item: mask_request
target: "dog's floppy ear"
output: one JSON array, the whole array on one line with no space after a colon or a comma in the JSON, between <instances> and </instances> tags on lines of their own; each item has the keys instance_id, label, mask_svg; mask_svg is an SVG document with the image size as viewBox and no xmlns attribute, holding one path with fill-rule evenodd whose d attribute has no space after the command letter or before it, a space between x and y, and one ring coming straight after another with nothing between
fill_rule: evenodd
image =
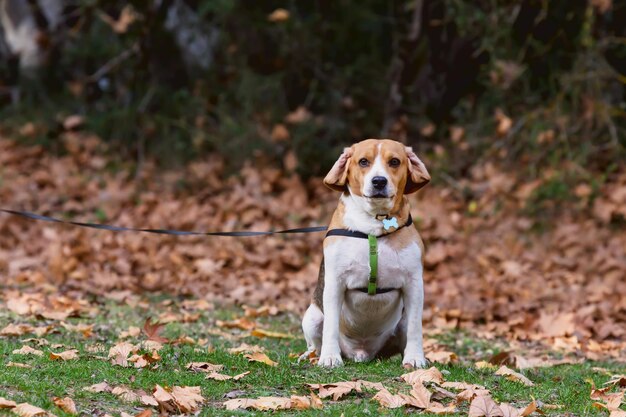
<instances>
[{"instance_id":1,"label":"dog's floppy ear","mask_svg":"<svg viewBox=\"0 0 626 417\"><path fill-rule=\"evenodd\" d=\"M333 166L326 176L323 181L326 186L334 190L344 192L347 188L347 177L349 165L349 162L353 152L352 148L344 148L343 152Z\"/></svg>"},{"instance_id":2,"label":"dog's floppy ear","mask_svg":"<svg viewBox=\"0 0 626 417\"><path fill-rule=\"evenodd\" d=\"M407 180L404 191L405 194L413 193L424 187L429 182L431 178L424 164L413 151L411 147L405 147L408 159L408 167Z\"/></svg>"}]
</instances>

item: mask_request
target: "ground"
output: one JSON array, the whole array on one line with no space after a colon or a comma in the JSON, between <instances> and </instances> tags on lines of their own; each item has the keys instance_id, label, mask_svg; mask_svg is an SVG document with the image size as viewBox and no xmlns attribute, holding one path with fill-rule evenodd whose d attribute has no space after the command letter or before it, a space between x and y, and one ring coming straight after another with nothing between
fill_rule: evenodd
<instances>
[{"instance_id":1,"label":"ground","mask_svg":"<svg viewBox=\"0 0 626 417\"><path fill-rule=\"evenodd\" d=\"M424 158L434 182L410 197L413 219L425 242L425 323L427 356L442 373L435 381L406 376L398 358L326 371L294 359L305 350L298 319L310 301L320 263L323 234L236 238L197 236L165 236L86 229L0 214L0 345L4 367L0 373L0 395L8 402L31 403L56 414L63 414L53 402L72 397L81 412L99 416L162 410L171 413L199 410L203 415L252 413L256 411L229 411L224 407L290 408L289 413L316 414L320 399L327 414L403 413L417 411L416 395L426 395L452 412L479 417L493 412L480 412L479 398L491 398L500 405L509 402L526 414L535 406L545 414L604 415L623 417L623 378L626 353L626 232L626 170L618 169L602 177L568 164L573 177L555 169L529 179L520 171L480 160L464 177L451 178L443 165L427 154ZM286 229L327 224L339 196L323 186L320 178L303 179L291 170L250 162L237 172L225 172L223 160L215 156L167 171L148 159L139 166L119 160L100 139L86 132L67 132L59 139L58 152L0 137L0 209L27 210L68 220L104 223L129 227L209 231ZM277 366L250 362L243 356L227 351L243 342L262 346ZM242 317L241 304L267 307L278 315L227 322ZM209 366L186 370L191 361L223 365L211 379L205 379ZM150 325L140 332L148 317L165 324L162 340ZM261 339L250 332L256 327L280 332ZM480 384L461 391L453 381ZM42 352L21 356L23 345ZM343 388L351 392L340 398L332 394ZM360 380L382 383L387 391ZM521 375L527 376L534 385L525 386ZM305 384L340 383L344 385L310 386ZM69 357L52 360L49 352ZM101 388L83 389L106 381ZM237 379L223 379L251 371ZM277 399L244 400L271 396ZM122 344L122 331L129 333Z\"/></svg>"},{"instance_id":2,"label":"ground","mask_svg":"<svg viewBox=\"0 0 626 417\"><path fill-rule=\"evenodd\" d=\"M0 337L0 353L4 368L0 376L0 397L20 403L26 402L61 416L70 415L53 404L53 397L71 397L79 412L88 415L118 415L122 411L134 415L148 408L156 413L158 407L143 406L138 398L129 402L110 392L88 392L83 389L105 381L112 387L123 386L150 394L157 384L165 388L199 386L204 403L198 407L200 415L266 415L264 411L246 410L227 411L224 405L228 398L288 397L292 395L311 396L311 389L306 385L361 380L380 382L391 392L408 392L408 385L399 378L410 371L402 368L400 357L359 364L348 362L344 368L322 369L308 362L298 363L295 355L305 350L297 316L274 309L260 310L278 314L263 317L245 317L243 309L232 307L217 307L208 303L168 298L142 298L129 296L116 301L95 299L82 306L81 318L47 319L60 311L42 307L36 315L19 315L3 307L0 311L0 326L5 329L8 324L24 324L35 329L44 327L48 333L37 339L30 331L20 336ZM553 366L529 368L520 371L535 384L530 386L494 374L497 367L480 367L477 363L509 348L505 340L483 340L464 331L444 331L430 337L426 327L427 345L432 352L452 351L459 357L447 364L433 363L447 381L459 381L485 386L496 403L509 403L518 408L526 408L534 399L542 412L549 415L605 416L609 412L596 406L590 396L592 386L601 387L615 374L626 374L625 364L585 361L580 363L556 365L556 355L551 354ZM372 398L378 391L365 389L360 393L352 392L335 401L330 397L321 400L324 415L401 415L418 409L405 406L390 410ZM109 358L110 349L124 340L135 345L150 337L169 339L158 352L159 359L138 369L129 361L126 367L112 363L117 357ZM207 373L187 370L190 362L206 362L223 365L222 374L233 375L251 372L238 380L220 381L205 379ZM248 361L242 354L230 354L227 350L243 343L262 347L276 366ZM455 404L455 415L467 415L470 403L436 395L436 384L425 382L434 399L446 405ZM133 326L142 328L149 317L170 322L156 332L148 326L147 331L121 338ZM230 325L275 331L279 337L258 337ZM78 350L78 359L52 360L48 352L62 352L74 348ZM42 356L13 353L24 345L43 351ZM284 411L290 415L320 415L317 409ZM34 299L18 298L35 310L40 306ZM516 353L522 356L531 351L518 345ZM7 366L10 362L28 365L28 368ZM448 388L439 392L459 394L458 390ZM252 316L259 310L247 309L248 316ZM138 353L152 351L148 347Z\"/></svg>"}]
</instances>

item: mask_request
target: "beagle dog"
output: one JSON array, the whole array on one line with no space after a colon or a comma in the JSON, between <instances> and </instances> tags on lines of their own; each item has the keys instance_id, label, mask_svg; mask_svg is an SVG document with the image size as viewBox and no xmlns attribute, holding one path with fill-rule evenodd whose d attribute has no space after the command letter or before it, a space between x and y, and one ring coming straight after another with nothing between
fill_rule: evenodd
<instances>
[{"instance_id":1,"label":"beagle dog","mask_svg":"<svg viewBox=\"0 0 626 417\"><path fill-rule=\"evenodd\" d=\"M396 353L403 353L402 364L406 367L421 367L425 365L422 339L423 281L423 260L424 246L411 218L407 194L414 193L430 181L430 176L425 166L410 147L389 139L367 139L345 149L323 181L325 185L342 193L338 206L333 215L323 247L324 255L313 299L302 320L302 326L308 349L300 358L304 359L314 352L319 355L318 364L323 367L343 366L343 357L359 362L370 360L378 356L390 356Z\"/></svg>"}]
</instances>

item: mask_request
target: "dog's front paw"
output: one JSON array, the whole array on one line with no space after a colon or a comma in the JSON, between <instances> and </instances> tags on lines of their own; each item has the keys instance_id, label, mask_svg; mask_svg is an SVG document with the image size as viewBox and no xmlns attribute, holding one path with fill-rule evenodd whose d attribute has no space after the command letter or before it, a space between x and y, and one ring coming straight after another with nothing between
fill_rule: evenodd
<instances>
[{"instance_id":1,"label":"dog's front paw","mask_svg":"<svg viewBox=\"0 0 626 417\"><path fill-rule=\"evenodd\" d=\"M340 354L339 353L335 354L322 354L318 361L318 366L329 368L343 366L343 361Z\"/></svg>"},{"instance_id":2,"label":"dog's front paw","mask_svg":"<svg viewBox=\"0 0 626 417\"><path fill-rule=\"evenodd\" d=\"M403 367L408 369L417 368L422 368L426 366L427 362L423 355L421 355L411 356L405 355L402 362Z\"/></svg>"}]
</instances>

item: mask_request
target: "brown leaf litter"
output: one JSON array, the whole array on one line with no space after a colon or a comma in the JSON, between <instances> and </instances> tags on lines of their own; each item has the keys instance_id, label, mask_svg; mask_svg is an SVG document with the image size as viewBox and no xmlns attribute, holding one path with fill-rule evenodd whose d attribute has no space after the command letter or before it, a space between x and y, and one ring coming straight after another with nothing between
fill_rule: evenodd
<instances>
[{"instance_id":1,"label":"brown leaf litter","mask_svg":"<svg viewBox=\"0 0 626 417\"><path fill-rule=\"evenodd\" d=\"M595 360L625 357L626 348L626 256L626 236L621 225L626 215L626 173L621 168L609 174L593 195L581 184L573 190L581 201L563 205L558 218L540 233L533 232L539 221L527 215L527 208L535 202L534 192L553 179L554 172L544 172L531 179L489 161L469 167L465 176L427 187L409 197L413 215L425 243L425 331L460 328L521 342L533 342ZM308 305L317 277L323 234L237 239L190 236L183 239L82 229L26 220L2 214L0 218L0 266L7 289L17 285L24 290L5 290L2 295L6 308L20 316L68 323L68 317L92 317L98 308L89 304L85 294L115 297L114 291L126 292L123 299L132 300L134 293L149 291L198 296L205 304L162 319L196 320L195 310L210 309L214 300L267 306L246 311L247 320L275 312L272 306L301 312ZM103 215L107 223L138 227L205 230L265 230L326 224L337 202L337 195L324 187L320 178L305 180L290 172L256 162L246 164L236 176L226 176L224 162L215 156L192 162L176 171L161 170L153 161L146 161L138 178L129 170L110 171L104 168L112 161L102 150L107 146L87 131L63 134L58 143L65 152L56 157L39 146L24 146L0 137L0 162L3 178L0 199L12 208L30 208L40 213L60 216L70 212L76 221L93 221ZM31 331L18 323L0 333L12 338ZM508 133L510 117L499 111L497 118L499 131ZM434 361L454 361L453 355L432 355ZM252 331L251 324L241 321L237 325ZM161 337L150 331L149 338Z\"/></svg>"}]
</instances>

